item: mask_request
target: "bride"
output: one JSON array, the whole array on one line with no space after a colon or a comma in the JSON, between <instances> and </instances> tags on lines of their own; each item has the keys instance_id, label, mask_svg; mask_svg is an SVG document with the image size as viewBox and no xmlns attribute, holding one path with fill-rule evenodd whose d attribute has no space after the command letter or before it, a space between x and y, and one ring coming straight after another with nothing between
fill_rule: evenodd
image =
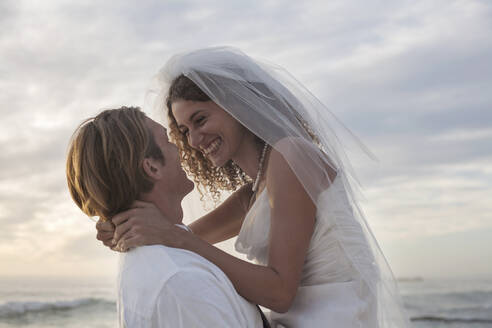
<instances>
[{"instance_id":1,"label":"bride","mask_svg":"<svg viewBox=\"0 0 492 328\"><path fill-rule=\"evenodd\" d=\"M407 327L407 321L401 307L395 281L386 261L377 244L355 199L355 179L345 150L351 144L370 156L363 146L333 115L322 103L282 68L254 60L237 49L220 47L203 49L173 56L158 74L162 98L167 108L171 138L179 150L183 166L195 181L201 194L217 200L222 190L233 191L232 195L215 209L189 226L193 234L168 223L152 205L139 202L136 207L114 217L115 230L108 224L98 223L98 238L109 246L111 239L122 250L141 245L158 243L195 252L217 265L229 278L238 292L247 299L271 310L269 316L273 327ZM218 249L212 244L228 239L237 235L236 250L247 255L254 263L241 260Z\"/></svg>"}]
</instances>

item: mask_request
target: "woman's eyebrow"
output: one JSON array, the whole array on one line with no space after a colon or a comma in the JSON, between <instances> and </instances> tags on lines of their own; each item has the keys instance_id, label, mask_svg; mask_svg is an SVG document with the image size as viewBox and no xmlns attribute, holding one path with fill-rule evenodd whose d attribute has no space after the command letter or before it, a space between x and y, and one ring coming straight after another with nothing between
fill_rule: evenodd
<instances>
[{"instance_id":1,"label":"woman's eyebrow","mask_svg":"<svg viewBox=\"0 0 492 328\"><path fill-rule=\"evenodd\" d=\"M195 112L190 116L188 121L191 122L197 114L201 113L203 110L198 110Z\"/></svg>"}]
</instances>

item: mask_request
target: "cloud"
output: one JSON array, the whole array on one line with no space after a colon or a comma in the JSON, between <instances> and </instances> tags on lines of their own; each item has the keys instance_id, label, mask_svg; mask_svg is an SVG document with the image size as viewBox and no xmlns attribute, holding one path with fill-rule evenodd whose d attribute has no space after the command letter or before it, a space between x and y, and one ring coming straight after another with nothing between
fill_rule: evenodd
<instances>
[{"instance_id":1,"label":"cloud","mask_svg":"<svg viewBox=\"0 0 492 328\"><path fill-rule=\"evenodd\" d=\"M394 240L396 236L410 240L421 234L438 235L490 226L490 207L484 195L492 193L491 163L492 81L492 40L492 7L488 1L403 1L362 3L357 1L256 1L245 3L234 1L151 1L142 2L108 1L95 5L82 1L0 1L0 54L3 64L0 68L0 222L4 228L0 232L0 259L15 259L16 250L29 254L31 263L48 256L61 263L71 256L82 262L98 252L96 243L92 243L93 228L71 201L66 188L64 173L65 152L71 134L82 120L97 113L100 109L125 105L142 105L151 77L173 53L199 47L228 44L242 48L247 53L284 66L335 112L378 155L380 174L362 172L368 182L366 207L371 225L383 240Z\"/></svg>"}]
</instances>

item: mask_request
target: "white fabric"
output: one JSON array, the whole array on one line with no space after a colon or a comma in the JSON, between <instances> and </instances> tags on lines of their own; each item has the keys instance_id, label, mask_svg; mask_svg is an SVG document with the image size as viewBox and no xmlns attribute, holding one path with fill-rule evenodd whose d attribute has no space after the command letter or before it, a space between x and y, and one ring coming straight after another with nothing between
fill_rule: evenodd
<instances>
[{"instance_id":1,"label":"white fabric","mask_svg":"<svg viewBox=\"0 0 492 328\"><path fill-rule=\"evenodd\" d=\"M284 327L341 327L345 328L358 327L375 328L380 326L377 319L377 300L357 271L351 264L347 255L341 245L335 222L337 218L343 216L346 223L353 223L351 240L345 240L345 247L351 247L361 249L368 249L367 242L352 213L341 179L337 178L334 182L319 198L315 228L308 251L302 274L300 286L292 306L287 313L282 314L271 312L270 316L273 327L280 325ZM246 217L239 234L235 245L238 252L246 254L250 260L266 265L268 261L268 252L270 221L270 210L266 188L258 197ZM362 256L373 257L367 253Z\"/></svg>"},{"instance_id":2,"label":"white fabric","mask_svg":"<svg viewBox=\"0 0 492 328\"><path fill-rule=\"evenodd\" d=\"M140 328L221 327L262 327L261 317L256 307L237 294L231 282L219 268L204 258L192 252L158 245L139 247L121 255L119 268L118 291L118 308L119 326L127 328Z\"/></svg>"},{"instance_id":3,"label":"white fabric","mask_svg":"<svg viewBox=\"0 0 492 328\"><path fill-rule=\"evenodd\" d=\"M350 268L353 281L360 281L362 287L377 304L378 328L408 327L409 321L404 313L393 274L375 239L358 203L358 183L351 162L373 157L364 146L333 114L329 109L298 81L281 67L253 59L237 49L226 47L214 47L189 52L173 56L156 77L158 98L156 104L162 112L170 83L177 77L183 74L190 79L215 102L259 138L281 153L317 207L319 229L330 227L326 234L319 232L313 236L313 244L320 248L311 252L317 253L316 260L307 263L326 263L332 258L343 259ZM338 172L337 180L342 194L332 202L323 201L332 185L330 178L334 171ZM247 226L254 232L251 236L268 236L269 225L264 223L259 226L255 223ZM253 251L268 244L267 240L257 237L250 243L243 243ZM327 274L322 266L318 269L324 273L322 277L318 277L318 272L308 266L304 269L312 272L314 280L325 279ZM338 256L330 245L335 245L342 257ZM332 207L341 210L327 214ZM327 306L333 306L338 302L334 299Z\"/></svg>"}]
</instances>

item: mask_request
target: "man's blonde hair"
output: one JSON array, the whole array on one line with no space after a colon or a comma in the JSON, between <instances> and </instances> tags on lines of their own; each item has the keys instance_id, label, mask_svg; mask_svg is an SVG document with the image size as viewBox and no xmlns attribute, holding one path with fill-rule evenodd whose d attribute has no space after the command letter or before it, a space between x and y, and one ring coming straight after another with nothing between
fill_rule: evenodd
<instances>
[{"instance_id":1,"label":"man's blonde hair","mask_svg":"<svg viewBox=\"0 0 492 328\"><path fill-rule=\"evenodd\" d=\"M164 161L164 157L153 136L146 122L146 115L137 107L120 107L122 108L105 110L96 116L85 121L76 129L70 143L67 157L66 172L69 190L74 201L83 212L89 216L97 216L106 221L119 212L127 210L142 192L148 192L152 189L154 184L152 180L144 171L142 163L145 158L152 158Z\"/></svg>"}]
</instances>

